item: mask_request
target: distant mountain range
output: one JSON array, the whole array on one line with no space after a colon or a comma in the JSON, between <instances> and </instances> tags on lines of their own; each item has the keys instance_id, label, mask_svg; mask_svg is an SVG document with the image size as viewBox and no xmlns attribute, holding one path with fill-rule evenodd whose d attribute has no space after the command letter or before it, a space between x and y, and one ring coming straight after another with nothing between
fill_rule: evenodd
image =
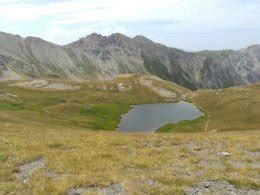
<instances>
[{"instance_id":1,"label":"distant mountain range","mask_svg":"<svg viewBox=\"0 0 260 195\"><path fill-rule=\"evenodd\" d=\"M110 79L115 77L120 74L139 73L149 73L191 89L206 88L221 88L252 83L260 80L260 45L256 45L236 51L232 50L189 52L167 47L161 44L156 43L142 36L138 36L131 38L118 33L108 36L104 36L94 33L68 45L60 46L35 37L30 37L22 38L21 36L0 32L0 80L16 80L36 78L58 78L78 80L91 79Z\"/></svg>"}]
</instances>

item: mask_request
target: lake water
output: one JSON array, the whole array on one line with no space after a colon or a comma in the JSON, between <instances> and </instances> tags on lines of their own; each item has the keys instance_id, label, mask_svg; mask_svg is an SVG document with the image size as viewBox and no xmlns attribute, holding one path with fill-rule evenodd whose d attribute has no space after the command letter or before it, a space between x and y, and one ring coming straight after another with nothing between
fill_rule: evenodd
<instances>
[{"instance_id":1,"label":"lake water","mask_svg":"<svg viewBox=\"0 0 260 195\"><path fill-rule=\"evenodd\" d=\"M181 101L176 103L157 103L151 104L135 105L128 113L123 116L119 125L118 130L122 132L154 132L160 127L166 124L171 123L175 123L184 120L193 120L205 114L199 110L196 106L187 102Z\"/></svg>"}]
</instances>

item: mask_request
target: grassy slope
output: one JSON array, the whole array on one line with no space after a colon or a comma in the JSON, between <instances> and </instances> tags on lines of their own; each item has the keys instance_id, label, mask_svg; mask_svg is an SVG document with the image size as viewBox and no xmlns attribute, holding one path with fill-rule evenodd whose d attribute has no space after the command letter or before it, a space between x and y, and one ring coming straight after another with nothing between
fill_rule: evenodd
<instances>
[{"instance_id":1,"label":"grassy slope","mask_svg":"<svg viewBox=\"0 0 260 195\"><path fill-rule=\"evenodd\" d=\"M44 125L49 126L78 127L83 127L95 130L114 130L117 126L120 120L120 116L128 111L130 105L135 104L158 102L165 100L145 87L136 82L140 76L133 76L129 78L118 78L117 80L107 81L76 83L76 85L81 85L81 90L72 91L60 91L24 89L16 87L11 87L6 83L0 83L0 116L0 121L8 122L32 124L40 126ZM163 87L186 97L186 100L197 103L208 116L194 121L185 121L175 124L166 125L159 130L161 132L187 132L204 131L207 120L209 122L208 131L243 130L252 130L259 129L260 125L260 83L246 87L237 87L220 90L202 90L191 92L181 87L168 82L163 82L155 80L152 82L157 87ZM131 90L120 92L117 86L118 83L123 83L127 86L132 86ZM1 94L8 93L19 96L17 98L2 97L1 95ZM101 89L105 86L106 90Z\"/></svg>"},{"instance_id":2,"label":"grassy slope","mask_svg":"<svg viewBox=\"0 0 260 195\"><path fill-rule=\"evenodd\" d=\"M200 106L203 111L205 112L206 116L193 121L182 121L178 123L174 124L168 124L160 128L157 132L198 132L205 131L207 120L208 124L207 131L226 131L249 130L260 130L260 82L246 87L236 87L219 90L199 90L194 92L190 94L188 100Z\"/></svg>"},{"instance_id":3,"label":"grassy slope","mask_svg":"<svg viewBox=\"0 0 260 195\"><path fill-rule=\"evenodd\" d=\"M60 91L28 89L24 89L17 87L11 87L6 83L0 83L0 94L7 93L19 96L16 98L4 98L0 96L0 121L22 123L28 123L36 125L50 125L68 127L83 127L95 130L114 130L119 122L122 114L126 113L132 104L138 104L164 101L164 99L160 97L155 93L137 83L139 76L134 76L130 78L118 78L117 80L107 81L76 83L76 85L81 85L81 89L74 91ZM171 85L167 82L162 84L167 88L174 88L174 92L181 94L189 91L176 85ZM131 86L133 89L121 92L118 89L117 83L123 83L127 87ZM154 81L155 85L156 85L158 81ZM103 89L105 86L107 89Z\"/></svg>"},{"instance_id":4,"label":"grassy slope","mask_svg":"<svg viewBox=\"0 0 260 195\"><path fill-rule=\"evenodd\" d=\"M259 150L259 131L237 132L220 132L214 133L210 131L259 129L260 125L259 84L243 88L232 88L219 91L215 90L211 91L203 90L191 92L168 82L155 82L155 86L162 86L168 89L173 88L177 91L186 95L189 101L193 101L210 114L209 121L208 133L166 134L122 134L115 132L93 132L87 130L114 130L120 119L120 115L126 112L131 104L165 101L162 98L136 82L137 76L129 78L120 78L114 81L76 83L82 86L82 90L62 92L43 90L22 89L17 87L11 87L6 83L0 83L0 94L8 92L19 96L16 98L0 97L0 189L9 192L31 190L36 193L49 192L61 193L66 191L73 186L104 186L114 183L121 183L129 192L164 193L183 192L184 188L204 180L222 180L231 182L239 187L255 189L259 187L257 163L260 159L254 156L254 152ZM35 173L28 184L22 184L13 180L13 174L19 164L32 161L42 156L47 160L49 168L62 175L55 179L42 177L40 170ZM198 120L194 121L185 121L167 128L167 132L178 131L201 131L205 121ZM133 86L132 90L121 92L116 89L118 82ZM229 158L220 158L216 155L222 151L228 151L233 155ZM214 163L213 167L200 165L204 161ZM112 89L107 90L100 90L105 85ZM238 162L243 168L237 168ZM215 167L215 162L222 165Z\"/></svg>"},{"instance_id":5,"label":"grassy slope","mask_svg":"<svg viewBox=\"0 0 260 195\"><path fill-rule=\"evenodd\" d=\"M251 130L260 129L260 83L259 83L245 87L236 87L219 90L200 90L195 92L192 96L192 100L210 114L208 130L220 131L235 130Z\"/></svg>"},{"instance_id":6,"label":"grassy slope","mask_svg":"<svg viewBox=\"0 0 260 195\"><path fill-rule=\"evenodd\" d=\"M203 132L205 129L205 125L208 119L208 117L206 116L202 116L194 120L189 120L181 121L177 123L173 124L167 124L159 128L156 132L161 133L178 132L182 133L199 132Z\"/></svg>"},{"instance_id":7,"label":"grassy slope","mask_svg":"<svg viewBox=\"0 0 260 195\"><path fill-rule=\"evenodd\" d=\"M210 181L215 180L228 181L240 188L260 189L258 177L260 173L256 167L259 159L254 156L254 152L259 151L259 132L231 132L200 134L202 133L179 134L125 134L114 132L95 132L78 129L64 128L46 128L17 124L7 123L0 125L1 140L0 145L1 166L0 171L0 189L6 192L13 192L17 191L25 193L34 192L34 194L45 193L62 193L75 186L105 186L115 183L119 183L131 193L170 194L183 191L188 186L195 185L203 180ZM48 168L58 174L55 178L43 176L44 170L40 169L33 174L26 185L13 180L13 174L19 164L32 161L42 157L46 159ZM221 151L226 151L232 154L232 157L223 158L217 156Z\"/></svg>"}]
</instances>

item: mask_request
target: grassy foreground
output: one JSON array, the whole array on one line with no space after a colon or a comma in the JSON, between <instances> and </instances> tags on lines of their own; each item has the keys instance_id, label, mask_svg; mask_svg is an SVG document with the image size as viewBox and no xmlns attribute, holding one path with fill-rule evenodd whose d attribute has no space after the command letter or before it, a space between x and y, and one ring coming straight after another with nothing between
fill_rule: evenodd
<instances>
[{"instance_id":1,"label":"grassy foreground","mask_svg":"<svg viewBox=\"0 0 260 195\"><path fill-rule=\"evenodd\" d=\"M119 183L130 193L151 193L156 194L183 193L188 186L192 186L204 180L209 181L227 181L239 188L250 189L259 189L259 157L257 153L260 149L259 141L260 137L260 131L240 132L172 134L126 134L114 132L93 132L80 129L54 128L43 128L39 127L6 123L0 125L1 139L0 143L1 169L0 189L5 192L13 192L43 194L50 193L57 194L66 192L73 187L107 186L114 183ZM44 174L44 169L39 169L32 174L29 181L25 184L15 180L14 173L19 171L17 167L21 164L31 162L40 158L46 159L48 169L55 173L55 176ZM231 153L230 157L222 157L218 155L223 151Z\"/></svg>"}]
</instances>

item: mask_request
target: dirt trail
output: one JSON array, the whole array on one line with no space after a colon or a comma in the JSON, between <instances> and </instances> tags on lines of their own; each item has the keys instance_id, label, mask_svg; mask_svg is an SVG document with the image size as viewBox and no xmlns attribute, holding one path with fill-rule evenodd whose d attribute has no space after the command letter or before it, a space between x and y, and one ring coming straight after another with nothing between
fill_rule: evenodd
<instances>
[{"instance_id":1,"label":"dirt trail","mask_svg":"<svg viewBox=\"0 0 260 195\"><path fill-rule=\"evenodd\" d=\"M209 119L208 119L205 125L205 127L204 131L207 133L208 126L209 122Z\"/></svg>"},{"instance_id":2,"label":"dirt trail","mask_svg":"<svg viewBox=\"0 0 260 195\"><path fill-rule=\"evenodd\" d=\"M207 133L208 131L208 127L210 120L210 114L208 113L207 112L208 116L207 121L205 125L204 132Z\"/></svg>"}]
</instances>

